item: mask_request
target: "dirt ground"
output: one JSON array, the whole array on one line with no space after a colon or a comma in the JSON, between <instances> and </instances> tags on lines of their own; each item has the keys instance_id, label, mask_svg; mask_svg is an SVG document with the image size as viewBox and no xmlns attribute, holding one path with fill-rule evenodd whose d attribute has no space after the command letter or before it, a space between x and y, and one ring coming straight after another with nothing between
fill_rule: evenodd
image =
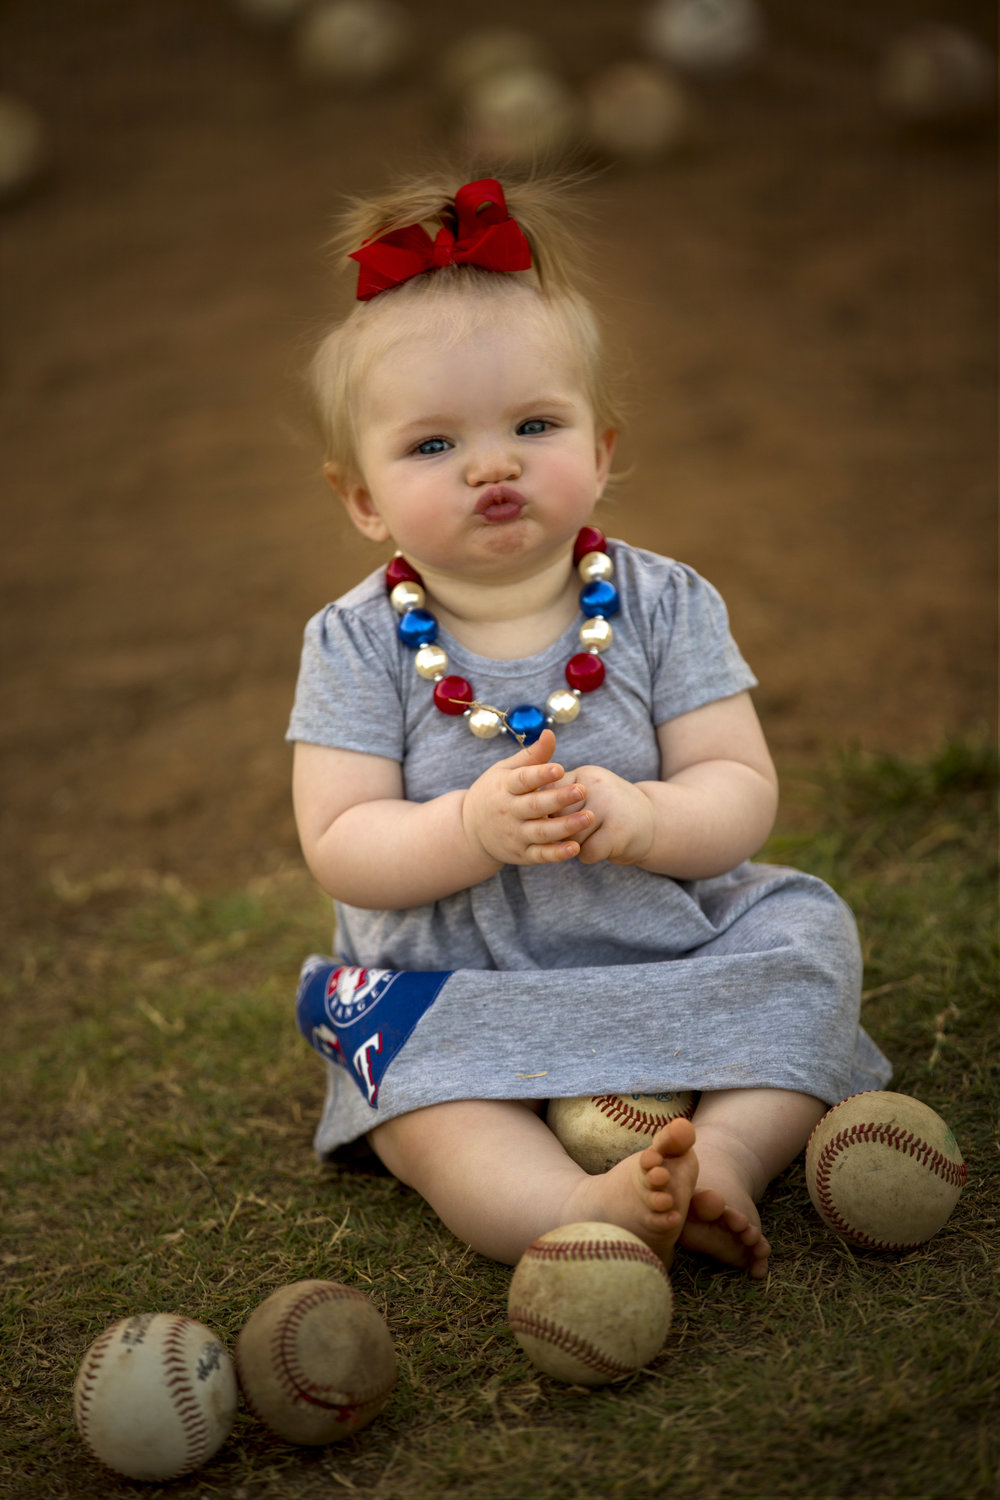
<instances>
[{"instance_id":1,"label":"dirt ground","mask_svg":"<svg viewBox=\"0 0 1000 1500\"><path fill-rule=\"evenodd\" d=\"M502 8L453 0L410 0L420 31L402 77L379 92L347 92L302 82L283 35L247 25L225 0L0 0L0 86L33 105L45 123L52 165L43 182L2 211L3 668L1 892L12 920L30 920L46 882L133 870L173 871L195 888L272 870L297 858L283 738L305 618L379 560L348 534L324 489L298 380L310 346L336 305L324 244L339 200L447 145L434 79L443 48L478 23L534 25L574 86L636 49L634 0L509 0ZM780 766L797 766L843 743L914 754L993 724L996 466L996 158L992 122L962 133L903 131L879 107L874 78L884 47L914 10L909 0L768 0L771 48L749 76L694 85L703 118L698 144L681 160L607 172L585 190L595 227L595 274L615 351L630 364L635 409L624 452L632 470L605 522L610 532L688 560L724 591L738 640L762 681L757 703ZM977 0L927 0L921 14L959 21L995 46L994 6Z\"/></svg>"}]
</instances>

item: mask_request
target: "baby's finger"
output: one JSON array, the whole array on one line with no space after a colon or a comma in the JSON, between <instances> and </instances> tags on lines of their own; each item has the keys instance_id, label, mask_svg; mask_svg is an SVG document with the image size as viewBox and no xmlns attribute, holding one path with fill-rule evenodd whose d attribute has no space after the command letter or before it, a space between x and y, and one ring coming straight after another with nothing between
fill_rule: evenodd
<instances>
[{"instance_id":1,"label":"baby's finger","mask_svg":"<svg viewBox=\"0 0 1000 1500\"><path fill-rule=\"evenodd\" d=\"M526 794L518 798L515 805L519 815L526 819L547 818L573 811L582 810L585 804L585 795L582 788L561 783L556 786L542 788L530 794Z\"/></svg>"},{"instance_id":2,"label":"baby's finger","mask_svg":"<svg viewBox=\"0 0 1000 1500\"><path fill-rule=\"evenodd\" d=\"M564 775L563 767L550 761L539 765L523 765L511 769L506 786L512 795L522 795L532 793L543 787L547 787L561 782Z\"/></svg>"},{"instance_id":3,"label":"baby's finger","mask_svg":"<svg viewBox=\"0 0 1000 1500\"><path fill-rule=\"evenodd\" d=\"M581 863L588 864L596 864L608 858L611 852L610 842L602 828L598 828L591 831L590 838L585 831L579 835L581 845L580 856Z\"/></svg>"},{"instance_id":4,"label":"baby's finger","mask_svg":"<svg viewBox=\"0 0 1000 1500\"><path fill-rule=\"evenodd\" d=\"M585 809L579 812L560 816L549 816L538 821L529 822L524 825L523 833L527 843L546 846L567 840L577 842L583 838L593 822L594 814L590 811Z\"/></svg>"},{"instance_id":5,"label":"baby's finger","mask_svg":"<svg viewBox=\"0 0 1000 1500\"><path fill-rule=\"evenodd\" d=\"M575 789L578 794L572 802L568 802L563 808L563 812L573 812L582 810L586 805L586 792L584 788L578 786Z\"/></svg>"},{"instance_id":6,"label":"baby's finger","mask_svg":"<svg viewBox=\"0 0 1000 1500\"><path fill-rule=\"evenodd\" d=\"M535 742L521 747L503 762L508 768L536 766L551 761L556 745L555 734L546 727Z\"/></svg>"},{"instance_id":7,"label":"baby's finger","mask_svg":"<svg viewBox=\"0 0 1000 1500\"><path fill-rule=\"evenodd\" d=\"M580 844L575 841L570 840L552 844L540 844L529 846L526 857L526 863L535 864L566 862L577 857L580 852Z\"/></svg>"}]
</instances>

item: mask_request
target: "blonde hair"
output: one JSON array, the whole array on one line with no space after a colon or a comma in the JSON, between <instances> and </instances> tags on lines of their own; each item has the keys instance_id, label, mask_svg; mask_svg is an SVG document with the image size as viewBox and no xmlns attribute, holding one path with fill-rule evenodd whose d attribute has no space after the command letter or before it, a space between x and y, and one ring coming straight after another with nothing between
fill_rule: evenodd
<instances>
[{"instance_id":1,"label":"blonde hair","mask_svg":"<svg viewBox=\"0 0 1000 1500\"><path fill-rule=\"evenodd\" d=\"M435 328L459 340L496 313L498 303L531 295L557 338L577 362L598 431L618 430L620 411L615 383L608 371L599 324L583 288L584 277L579 264L578 213L570 196L575 179L530 178L519 182L505 177L503 185L509 213L517 221L531 248L532 268L522 272L493 272L468 265L449 266L423 273L354 307L348 315L322 338L309 367L308 384L328 470L343 476L358 475L358 394L370 369L402 336L398 313L435 313ZM422 223L433 237L440 224L454 225L454 194L467 178L444 173L403 183L379 196L350 202L332 247L337 260L355 268L347 256L367 240L405 226Z\"/></svg>"}]
</instances>

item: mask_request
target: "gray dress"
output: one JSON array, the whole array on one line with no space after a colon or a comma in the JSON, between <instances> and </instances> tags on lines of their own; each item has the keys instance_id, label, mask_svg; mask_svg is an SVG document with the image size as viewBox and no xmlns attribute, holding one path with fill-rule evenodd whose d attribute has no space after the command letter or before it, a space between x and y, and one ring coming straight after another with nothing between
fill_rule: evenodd
<instances>
[{"instance_id":1,"label":"gray dress","mask_svg":"<svg viewBox=\"0 0 1000 1500\"><path fill-rule=\"evenodd\" d=\"M322 1025L302 1027L327 1060L327 1098L315 1145L324 1155L392 1116L444 1100L771 1087L807 1092L832 1104L858 1090L885 1087L891 1066L858 1024L862 964L853 916L827 885L794 870L748 862L718 878L683 882L636 868L573 862L537 867L508 866L487 881L436 902L399 911L371 911L335 904L337 943L345 968L307 964L302 987L326 988ZM568 768L601 763L630 781L653 780L660 774L656 725L756 684L731 637L725 606L714 588L685 565L609 540L620 601L602 687L584 697L579 719L557 728L557 759ZM479 741L461 718L440 714L397 631L380 570L308 622L288 738L393 758L403 765L405 796L418 802L469 784L488 766L517 748L507 735ZM544 702L579 647L577 621L557 643L526 661L496 661L474 655L442 631L451 671L468 679L478 700L505 709Z\"/></svg>"}]
</instances>

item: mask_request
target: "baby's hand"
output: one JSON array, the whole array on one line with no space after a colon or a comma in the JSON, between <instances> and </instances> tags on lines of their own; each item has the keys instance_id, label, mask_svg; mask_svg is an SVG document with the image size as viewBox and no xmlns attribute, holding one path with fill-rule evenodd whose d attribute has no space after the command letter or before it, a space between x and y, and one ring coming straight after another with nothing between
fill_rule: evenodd
<instances>
[{"instance_id":1,"label":"baby's hand","mask_svg":"<svg viewBox=\"0 0 1000 1500\"><path fill-rule=\"evenodd\" d=\"M630 865L639 863L646 858L652 848L655 830L655 812L653 804L642 790L605 768L597 766L585 766L566 774L566 784L584 788L584 799L575 805L579 808L585 807L594 815L590 828L577 835L581 846L579 856L581 863L589 864L606 860L613 864Z\"/></svg>"},{"instance_id":2,"label":"baby's hand","mask_svg":"<svg viewBox=\"0 0 1000 1500\"><path fill-rule=\"evenodd\" d=\"M570 860L580 854L580 842L594 822L594 814L584 807L585 795L582 787L564 776L563 767L551 761L556 739L551 730L545 730L534 744L495 764L480 776L463 796L462 819L467 838L490 857L502 864L529 865Z\"/></svg>"}]
</instances>

